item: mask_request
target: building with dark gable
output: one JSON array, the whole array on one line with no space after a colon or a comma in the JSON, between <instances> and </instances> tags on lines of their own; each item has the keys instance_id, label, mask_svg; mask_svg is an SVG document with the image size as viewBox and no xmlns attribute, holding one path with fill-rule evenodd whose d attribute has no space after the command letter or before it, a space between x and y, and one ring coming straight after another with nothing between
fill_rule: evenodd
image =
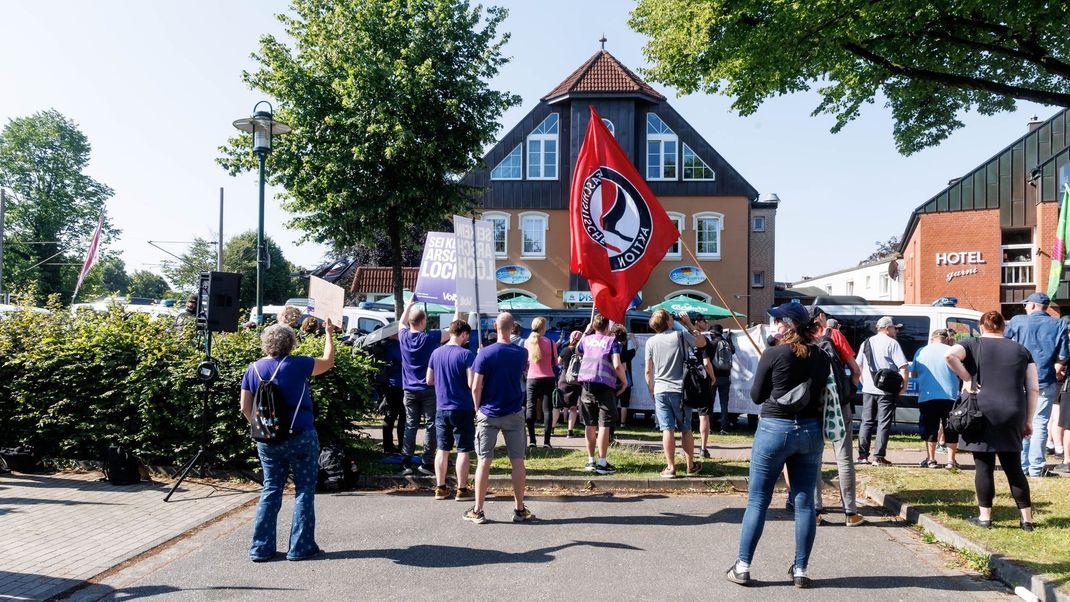
<instances>
[{"instance_id":1,"label":"building with dark gable","mask_svg":"<svg viewBox=\"0 0 1070 602\"><path fill-rule=\"evenodd\" d=\"M600 50L546 95L523 119L512 127L484 157L484 167L466 174L464 183L483 189L481 216L494 224L499 300L523 294L553 308L591 306L588 284L570 271L569 200L572 170L590 119L589 106L593 106L678 227L695 260L677 243L654 271L642 292L641 308L683 294L722 305L704 277L712 279L731 308L756 320L764 320L764 310L773 303L775 220L779 200L774 194L763 197L659 93L605 50Z\"/></svg>"}]
</instances>

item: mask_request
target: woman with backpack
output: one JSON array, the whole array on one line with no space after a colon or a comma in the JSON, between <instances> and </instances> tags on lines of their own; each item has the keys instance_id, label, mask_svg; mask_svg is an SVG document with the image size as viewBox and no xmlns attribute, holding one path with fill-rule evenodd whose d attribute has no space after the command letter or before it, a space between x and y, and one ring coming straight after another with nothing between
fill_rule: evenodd
<instances>
[{"instance_id":1,"label":"woman with backpack","mask_svg":"<svg viewBox=\"0 0 1070 602\"><path fill-rule=\"evenodd\" d=\"M538 409L541 405L544 421L543 448L550 449L553 419L552 396L556 383L554 368L557 363L557 353L554 345L545 335L547 320L543 317L537 317L532 320L530 333L524 343L528 356L526 395L526 417L530 448L536 447L535 425Z\"/></svg>"},{"instance_id":2,"label":"woman with backpack","mask_svg":"<svg viewBox=\"0 0 1070 602\"><path fill-rule=\"evenodd\" d=\"M563 406L562 411L567 414L567 439L575 436L574 430L578 411L578 402L582 392L582 386L578 382L572 383L567 382L567 377L571 360L575 353L578 344L583 335L581 331L576 330L571 332L566 345L562 348L558 357L559 372L558 385L560 391Z\"/></svg>"},{"instance_id":3,"label":"woman with backpack","mask_svg":"<svg viewBox=\"0 0 1070 602\"><path fill-rule=\"evenodd\" d=\"M270 429L277 439L271 442L257 441L256 445L263 472L263 485L253 525L252 542L249 551L250 561L261 562L272 559L276 552L277 519L288 474L292 472L295 489L295 500L286 560L303 560L317 555L321 551L315 541L315 521L314 498L318 475L319 442L313 419L313 405L307 379L331 370L335 362L334 325L327 319L323 356L319 358L289 355L297 341L297 334L287 324L276 324L265 328L261 336L262 349L265 356L248 366L242 379L240 401L241 411L250 423L261 415L258 401L270 396L277 402L278 427Z\"/></svg>"},{"instance_id":4,"label":"woman with backpack","mask_svg":"<svg viewBox=\"0 0 1070 602\"><path fill-rule=\"evenodd\" d=\"M1030 496L1030 487L1021 465L1023 438L1031 434L1033 417L1039 394L1038 372L1031 354L1026 348L1015 341L1004 337L1005 320L999 312L989 311L980 318L981 336L962 341L952 347L946 354L947 363L963 382L965 387L977 390L977 407L982 415L983 426L978 434L960 433L959 450L972 453L975 464L975 486L980 516L968 518L968 522L983 529L991 529L995 462L997 458L1007 478L1013 498L1020 512L1020 528L1026 532L1034 529Z\"/></svg>"},{"instance_id":5,"label":"woman with backpack","mask_svg":"<svg viewBox=\"0 0 1070 602\"><path fill-rule=\"evenodd\" d=\"M750 585L750 565L763 529L776 481L785 465L790 478L795 518L795 560L788 572L796 587L809 587L807 568L816 533L813 493L823 447L821 416L821 395L830 373L829 359L814 344L811 318L805 307L797 303L786 303L769 310L779 337L779 344L764 351L757 365L751 391L752 401L761 405L760 419L753 443L750 462L748 503L743 517L738 559L726 572L726 579L741 585Z\"/></svg>"}]
</instances>

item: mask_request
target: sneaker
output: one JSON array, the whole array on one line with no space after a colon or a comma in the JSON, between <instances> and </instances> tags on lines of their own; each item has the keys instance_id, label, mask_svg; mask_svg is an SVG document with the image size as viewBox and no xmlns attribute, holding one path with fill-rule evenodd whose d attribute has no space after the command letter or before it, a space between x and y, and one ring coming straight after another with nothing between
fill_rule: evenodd
<instances>
[{"instance_id":1,"label":"sneaker","mask_svg":"<svg viewBox=\"0 0 1070 602\"><path fill-rule=\"evenodd\" d=\"M817 526L821 526L827 523L826 522L820 513L815 513L815 525Z\"/></svg>"},{"instance_id":2,"label":"sneaker","mask_svg":"<svg viewBox=\"0 0 1070 602\"><path fill-rule=\"evenodd\" d=\"M467 487L463 487L456 490L455 499L457 501L469 501L474 500L475 496L473 489Z\"/></svg>"},{"instance_id":3,"label":"sneaker","mask_svg":"<svg viewBox=\"0 0 1070 602\"><path fill-rule=\"evenodd\" d=\"M749 571L737 572L735 563L733 563L726 573L727 580L740 585L749 586L751 582Z\"/></svg>"},{"instance_id":4,"label":"sneaker","mask_svg":"<svg viewBox=\"0 0 1070 602\"><path fill-rule=\"evenodd\" d=\"M1045 448L1045 452L1047 455L1051 455L1056 453L1056 448L1052 445L1046 445Z\"/></svg>"},{"instance_id":5,"label":"sneaker","mask_svg":"<svg viewBox=\"0 0 1070 602\"><path fill-rule=\"evenodd\" d=\"M948 462L945 466L946 469L953 470L960 470L961 466L956 462Z\"/></svg>"},{"instance_id":6,"label":"sneaker","mask_svg":"<svg viewBox=\"0 0 1070 602\"><path fill-rule=\"evenodd\" d=\"M553 449L552 445L550 443L546 443L542 445L542 449L546 449L548 450Z\"/></svg>"},{"instance_id":7,"label":"sneaker","mask_svg":"<svg viewBox=\"0 0 1070 602\"><path fill-rule=\"evenodd\" d=\"M616 468L612 465L607 462L604 464L596 464L594 470L597 474L602 475L606 475L616 473Z\"/></svg>"},{"instance_id":8,"label":"sneaker","mask_svg":"<svg viewBox=\"0 0 1070 602\"><path fill-rule=\"evenodd\" d=\"M797 574L794 563L789 569L789 576L792 580L795 587L798 588L808 588L811 584L811 579L804 574Z\"/></svg>"},{"instance_id":9,"label":"sneaker","mask_svg":"<svg viewBox=\"0 0 1070 602\"><path fill-rule=\"evenodd\" d=\"M721 429L719 433L720 435L724 436L730 434L725 429Z\"/></svg>"},{"instance_id":10,"label":"sneaker","mask_svg":"<svg viewBox=\"0 0 1070 602\"><path fill-rule=\"evenodd\" d=\"M447 500L450 496L450 492L449 488L445 485L439 485L434 488L434 500Z\"/></svg>"},{"instance_id":11,"label":"sneaker","mask_svg":"<svg viewBox=\"0 0 1070 602\"><path fill-rule=\"evenodd\" d=\"M1020 521L1020 529L1027 532L1031 532L1035 530L1035 526L1033 522Z\"/></svg>"},{"instance_id":12,"label":"sneaker","mask_svg":"<svg viewBox=\"0 0 1070 602\"><path fill-rule=\"evenodd\" d=\"M596 463L593 461L588 461L584 466L584 470L587 471L595 471L596 469Z\"/></svg>"},{"instance_id":13,"label":"sneaker","mask_svg":"<svg viewBox=\"0 0 1070 602\"><path fill-rule=\"evenodd\" d=\"M421 475L428 476L434 476L435 474L433 468L429 468L424 464L422 464L417 467L416 471Z\"/></svg>"},{"instance_id":14,"label":"sneaker","mask_svg":"<svg viewBox=\"0 0 1070 602\"><path fill-rule=\"evenodd\" d=\"M487 522L484 511L477 511L474 506L467 511L463 515L463 519L476 524L483 524Z\"/></svg>"},{"instance_id":15,"label":"sneaker","mask_svg":"<svg viewBox=\"0 0 1070 602\"><path fill-rule=\"evenodd\" d=\"M857 464L864 465L869 464L869 460L868 456L862 456L860 455L856 461L855 463Z\"/></svg>"},{"instance_id":16,"label":"sneaker","mask_svg":"<svg viewBox=\"0 0 1070 602\"><path fill-rule=\"evenodd\" d=\"M872 466L892 466L893 464L884 457L876 456L872 461Z\"/></svg>"},{"instance_id":17,"label":"sneaker","mask_svg":"<svg viewBox=\"0 0 1070 602\"><path fill-rule=\"evenodd\" d=\"M992 520L982 520L978 517L969 517L966 521L970 524L983 529L991 529L992 525Z\"/></svg>"},{"instance_id":18,"label":"sneaker","mask_svg":"<svg viewBox=\"0 0 1070 602\"><path fill-rule=\"evenodd\" d=\"M572 429L568 429L566 433L565 437L569 439L574 437L574 432Z\"/></svg>"},{"instance_id":19,"label":"sneaker","mask_svg":"<svg viewBox=\"0 0 1070 602\"><path fill-rule=\"evenodd\" d=\"M663 478L675 478L676 474L675 469L669 468L667 467L661 471L660 476Z\"/></svg>"},{"instance_id":20,"label":"sneaker","mask_svg":"<svg viewBox=\"0 0 1070 602\"><path fill-rule=\"evenodd\" d=\"M937 453L946 454L948 453L948 449L946 445L941 443L936 447L936 451Z\"/></svg>"},{"instance_id":21,"label":"sneaker","mask_svg":"<svg viewBox=\"0 0 1070 602\"><path fill-rule=\"evenodd\" d=\"M405 466L404 465L400 474L402 476L413 476L415 473L413 468L410 464Z\"/></svg>"},{"instance_id":22,"label":"sneaker","mask_svg":"<svg viewBox=\"0 0 1070 602\"><path fill-rule=\"evenodd\" d=\"M850 514L846 514L845 519L845 526L850 527L854 527L862 525L865 521L861 515L856 513L852 513Z\"/></svg>"},{"instance_id":23,"label":"sneaker","mask_svg":"<svg viewBox=\"0 0 1070 602\"><path fill-rule=\"evenodd\" d=\"M512 522L517 523L525 522L532 520L536 518L534 514L525 507L519 510L514 509L514 513L512 518Z\"/></svg>"},{"instance_id":24,"label":"sneaker","mask_svg":"<svg viewBox=\"0 0 1070 602\"><path fill-rule=\"evenodd\" d=\"M924 468L933 468L937 467L937 463L933 460L924 459L919 462L919 467Z\"/></svg>"},{"instance_id":25,"label":"sneaker","mask_svg":"<svg viewBox=\"0 0 1070 602\"><path fill-rule=\"evenodd\" d=\"M694 462L691 468L686 470L686 474L689 476L695 476L700 474L702 467L702 463Z\"/></svg>"},{"instance_id":26,"label":"sneaker","mask_svg":"<svg viewBox=\"0 0 1070 602\"><path fill-rule=\"evenodd\" d=\"M1062 463L1053 467L1051 470L1054 473L1070 473L1070 463Z\"/></svg>"},{"instance_id":27,"label":"sneaker","mask_svg":"<svg viewBox=\"0 0 1070 602\"><path fill-rule=\"evenodd\" d=\"M701 457L705 459L710 459L711 455L707 448L702 448L701 451Z\"/></svg>"},{"instance_id":28,"label":"sneaker","mask_svg":"<svg viewBox=\"0 0 1070 602\"><path fill-rule=\"evenodd\" d=\"M1054 455L1059 456L1063 456L1065 451L1064 448L1060 447L1056 447L1054 453Z\"/></svg>"}]
</instances>

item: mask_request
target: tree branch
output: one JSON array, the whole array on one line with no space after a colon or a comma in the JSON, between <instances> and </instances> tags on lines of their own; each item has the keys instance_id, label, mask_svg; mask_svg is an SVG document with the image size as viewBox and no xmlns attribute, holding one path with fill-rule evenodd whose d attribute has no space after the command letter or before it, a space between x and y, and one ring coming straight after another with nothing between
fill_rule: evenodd
<instances>
[{"instance_id":1,"label":"tree branch","mask_svg":"<svg viewBox=\"0 0 1070 602\"><path fill-rule=\"evenodd\" d=\"M1070 107L1070 94L1038 90L976 78L902 65L881 56L857 43L848 42L843 45L844 49L864 60L882 68L891 74L921 80L934 82L956 87L983 91L995 94L1047 105Z\"/></svg>"}]
</instances>

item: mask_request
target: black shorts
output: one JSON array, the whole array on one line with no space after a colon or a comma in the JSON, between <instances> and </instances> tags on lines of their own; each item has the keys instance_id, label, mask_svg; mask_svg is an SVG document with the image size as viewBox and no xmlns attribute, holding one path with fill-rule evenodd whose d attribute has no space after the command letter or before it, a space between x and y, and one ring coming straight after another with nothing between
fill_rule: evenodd
<instances>
[{"instance_id":1,"label":"black shorts","mask_svg":"<svg viewBox=\"0 0 1070 602\"><path fill-rule=\"evenodd\" d=\"M616 400L618 408L629 408L630 402L632 387L628 386L619 396L618 395Z\"/></svg>"},{"instance_id":2,"label":"black shorts","mask_svg":"<svg viewBox=\"0 0 1070 602\"><path fill-rule=\"evenodd\" d=\"M592 382L583 384L583 391L580 402L580 415L585 426L614 426L617 418L616 392L615 388L599 383Z\"/></svg>"},{"instance_id":3,"label":"black shorts","mask_svg":"<svg viewBox=\"0 0 1070 602\"><path fill-rule=\"evenodd\" d=\"M1068 408L1065 410L1060 409L1059 415L1058 426L1065 429L1070 429L1070 404L1068 404ZM1059 445L1063 442L1055 442Z\"/></svg>"},{"instance_id":4,"label":"black shorts","mask_svg":"<svg viewBox=\"0 0 1070 602\"><path fill-rule=\"evenodd\" d=\"M558 388L561 393L561 399L564 408L572 408L577 406L582 394L582 386L577 384L562 384L559 382Z\"/></svg>"},{"instance_id":5,"label":"black shorts","mask_svg":"<svg viewBox=\"0 0 1070 602\"><path fill-rule=\"evenodd\" d=\"M918 407L920 412L919 427L921 437L923 441L932 442L938 442L940 425L944 426L944 441L948 444L958 444L958 435L947 428L947 419L954 403L951 399L934 399L919 403Z\"/></svg>"}]
</instances>

